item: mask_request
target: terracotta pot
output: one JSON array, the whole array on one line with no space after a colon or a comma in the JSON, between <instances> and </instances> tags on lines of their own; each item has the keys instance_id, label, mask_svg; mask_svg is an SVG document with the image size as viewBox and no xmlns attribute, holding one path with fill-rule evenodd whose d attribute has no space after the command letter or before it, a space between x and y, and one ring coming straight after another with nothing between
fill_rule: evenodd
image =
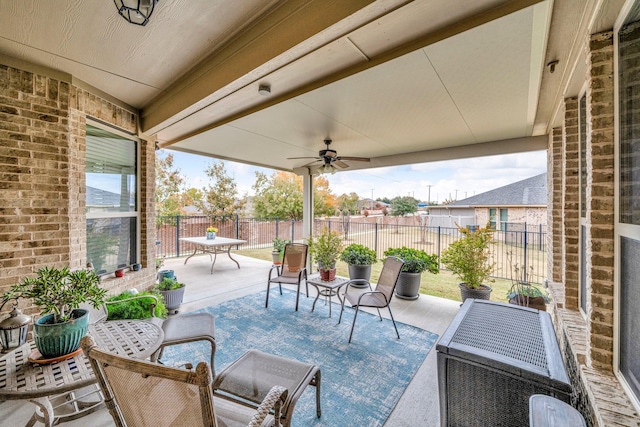
<instances>
[{"instance_id":1,"label":"terracotta pot","mask_svg":"<svg viewBox=\"0 0 640 427\"><path fill-rule=\"evenodd\" d=\"M320 267L319 271L321 280L329 282L334 280L336 275L336 270L335 268L326 270Z\"/></svg>"},{"instance_id":2,"label":"terracotta pot","mask_svg":"<svg viewBox=\"0 0 640 427\"><path fill-rule=\"evenodd\" d=\"M122 269L118 270L116 270L115 273L115 277L124 277L124 270Z\"/></svg>"}]
</instances>

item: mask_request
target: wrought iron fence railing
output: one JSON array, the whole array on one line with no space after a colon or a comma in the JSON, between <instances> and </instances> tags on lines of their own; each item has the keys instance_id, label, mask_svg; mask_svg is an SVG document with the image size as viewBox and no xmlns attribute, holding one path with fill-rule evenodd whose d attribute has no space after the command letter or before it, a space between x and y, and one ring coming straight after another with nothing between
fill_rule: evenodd
<instances>
[{"instance_id":1,"label":"wrought iron fence railing","mask_svg":"<svg viewBox=\"0 0 640 427\"><path fill-rule=\"evenodd\" d=\"M181 237L205 236L206 228L211 225L217 227L219 236L241 239L248 241L239 250L271 248L274 237L301 242L303 237L302 221L273 219L263 220L234 216L222 221L211 221L207 216L174 216L157 218L157 257L179 257L192 253L194 248L189 244L179 241ZM405 246L424 250L439 256L450 244L461 236L456 227L449 227L402 224L390 217L370 218L346 218L316 219L314 223L314 232L319 233L324 226L343 235L345 244L358 243L374 249L381 259L386 249ZM516 264L521 275L526 272L530 281L540 283L546 278L547 261L546 248L546 230L541 226L530 226L522 225L506 227L506 231L498 230L494 235L495 243L492 248L495 265L492 275L497 278L512 279L523 279L514 277L514 268Z\"/></svg>"}]
</instances>

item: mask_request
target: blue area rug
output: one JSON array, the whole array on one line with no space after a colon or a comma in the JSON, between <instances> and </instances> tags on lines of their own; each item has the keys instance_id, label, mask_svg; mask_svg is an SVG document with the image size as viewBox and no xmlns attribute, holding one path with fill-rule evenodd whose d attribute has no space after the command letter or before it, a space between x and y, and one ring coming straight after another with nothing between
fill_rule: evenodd
<instances>
[{"instance_id":1,"label":"blue area rug","mask_svg":"<svg viewBox=\"0 0 640 427\"><path fill-rule=\"evenodd\" d=\"M319 420L315 414L315 389L309 385L296 405L293 418L293 427L321 426L330 427L350 425L356 427L382 426L437 339L437 335L419 328L396 322L401 338L397 339L391 321L386 319L381 323L378 317L364 312L359 313L351 345L347 343L354 310L346 307L341 324L337 324L340 306L334 303L332 319L328 317L328 307L322 299L318 300L315 311L310 313L313 297L306 298L301 294L299 312L294 311L295 293L283 289L283 296L272 290L268 308L264 308L265 292L243 297L201 310L214 314L216 325L216 342L215 367L218 372L251 348L317 365L321 368L321 391L322 415ZM172 365L188 362L210 361L209 346L202 343L192 343L167 348L162 359L163 364Z\"/></svg>"}]
</instances>

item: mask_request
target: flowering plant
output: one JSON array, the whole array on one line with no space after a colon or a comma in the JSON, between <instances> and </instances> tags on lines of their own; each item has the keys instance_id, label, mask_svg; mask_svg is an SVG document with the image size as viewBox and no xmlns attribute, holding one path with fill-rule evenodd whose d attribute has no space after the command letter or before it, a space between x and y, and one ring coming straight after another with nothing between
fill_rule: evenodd
<instances>
[{"instance_id":1,"label":"flowering plant","mask_svg":"<svg viewBox=\"0 0 640 427\"><path fill-rule=\"evenodd\" d=\"M216 233L218 232L218 228L211 226L206 229L207 232L216 232Z\"/></svg>"}]
</instances>

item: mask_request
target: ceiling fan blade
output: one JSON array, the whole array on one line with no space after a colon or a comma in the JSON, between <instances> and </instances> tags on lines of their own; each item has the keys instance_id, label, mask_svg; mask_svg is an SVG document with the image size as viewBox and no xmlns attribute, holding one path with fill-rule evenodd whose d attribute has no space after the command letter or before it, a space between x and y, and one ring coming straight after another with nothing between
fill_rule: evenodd
<instances>
[{"instance_id":1,"label":"ceiling fan blade","mask_svg":"<svg viewBox=\"0 0 640 427\"><path fill-rule=\"evenodd\" d=\"M323 159L316 156L308 156L306 157L297 157L287 158L288 160L299 159L312 159L321 160Z\"/></svg>"},{"instance_id":2,"label":"ceiling fan blade","mask_svg":"<svg viewBox=\"0 0 640 427\"><path fill-rule=\"evenodd\" d=\"M345 156L341 156L336 159L340 160L359 161L366 162L370 162L370 158L358 157Z\"/></svg>"},{"instance_id":3,"label":"ceiling fan blade","mask_svg":"<svg viewBox=\"0 0 640 427\"><path fill-rule=\"evenodd\" d=\"M314 168L317 163L318 162L322 160L323 159L317 159L304 165L301 167L314 166ZM323 165L319 165L316 167L320 167Z\"/></svg>"},{"instance_id":4,"label":"ceiling fan blade","mask_svg":"<svg viewBox=\"0 0 640 427\"><path fill-rule=\"evenodd\" d=\"M348 164L343 162L339 159L337 159L333 161L332 164L335 165L340 168L343 169L349 168L349 166Z\"/></svg>"}]
</instances>

